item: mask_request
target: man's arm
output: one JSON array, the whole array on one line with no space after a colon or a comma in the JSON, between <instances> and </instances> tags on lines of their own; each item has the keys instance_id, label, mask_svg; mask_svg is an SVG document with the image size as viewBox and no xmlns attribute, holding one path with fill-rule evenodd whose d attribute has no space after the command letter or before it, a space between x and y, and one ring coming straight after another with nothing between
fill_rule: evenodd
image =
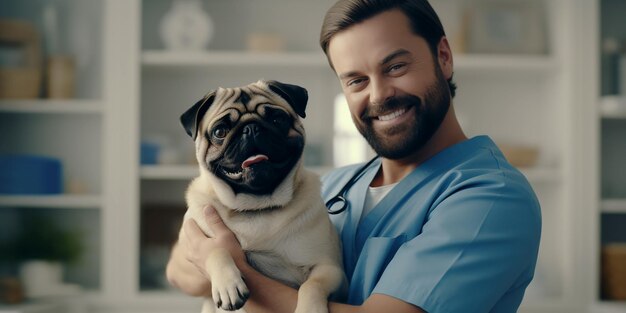
<instances>
[{"instance_id":1,"label":"man's arm","mask_svg":"<svg viewBox=\"0 0 626 313\"><path fill-rule=\"evenodd\" d=\"M248 264L241 248L234 235L224 224L214 209L208 209L206 215L207 223L215 235L214 239L207 237L192 220L183 224L183 234L179 243L174 247L168 267L168 278L173 285L190 295L210 295L210 284L205 273L201 270L203 262L211 249L221 247L230 251L248 286L251 291L250 297L246 303L245 308L247 312L258 313L293 313L297 303L297 290L265 276L257 271ZM367 299L362 306L353 306L336 303L329 303L329 311L333 313L374 312L423 313L424 311L410 304L386 295L374 294Z\"/></svg>"},{"instance_id":2,"label":"man's arm","mask_svg":"<svg viewBox=\"0 0 626 313\"><path fill-rule=\"evenodd\" d=\"M166 270L166 276L170 284L185 293L192 296L205 296L211 294L211 286L210 282L193 263L186 258L187 250L183 241L181 240L173 246L169 262L168 262Z\"/></svg>"},{"instance_id":3,"label":"man's arm","mask_svg":"<svg viewBox=\"0 0 626 313\"><path fill-rule=\"evenodd\" d=\"M263 275L248 265L245 265L240 268L251 291L251 296L244 306L247 312L256 313L291 313L295 310L297 299L297 290L291 288ZM424 313L426 312L413 305L383 294L373 294L360 306L354 306L332 302L329 303L329 313L378 313L383 312L406 313Z\"/></svg>"}]
</instances>

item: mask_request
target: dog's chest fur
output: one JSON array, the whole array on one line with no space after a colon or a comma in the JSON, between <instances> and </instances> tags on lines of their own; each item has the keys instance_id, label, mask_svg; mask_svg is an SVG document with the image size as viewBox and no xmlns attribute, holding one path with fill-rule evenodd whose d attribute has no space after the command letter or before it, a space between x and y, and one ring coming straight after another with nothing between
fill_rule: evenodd
<instances>
[{"instance_id":1,"label":"dog's chest fur","mask_svg":"<svg viewBox=\"0 0 626 313\"><path fill-rule=\"evenodd\" d=\"M295 288L301 285L308 277L311 267L316 263L318 258L315 254L315 245L320 244L312 241L315 237L326 243L326 238L321 238L311 233L319 231L320 225L330 225L326 223L320 223L320 219L327 219L325 207L321 201L303 201L303 197L319 197L317 176L304 172L294 191L294 198L285 207L251 211L237 212L223 205L207 181L199 177L190 184L187 195L189 207L184 218L193 218L208 236L214 236L205 221L202 209L207 205L212 205L221 216L225 224L237 237L251 265L264 274ZM302 207L297 204L318 204L318 207Z\"/></svg>"}]
</instances>

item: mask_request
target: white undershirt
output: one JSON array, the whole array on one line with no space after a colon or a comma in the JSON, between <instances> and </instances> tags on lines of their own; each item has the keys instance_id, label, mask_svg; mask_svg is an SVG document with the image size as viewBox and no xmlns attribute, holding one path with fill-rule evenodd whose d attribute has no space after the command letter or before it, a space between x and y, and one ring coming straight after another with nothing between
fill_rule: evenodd
<instances>
[{"instance_id":1,"label":"white undershirt","mask_svg":"<svg viewBox=\"0 0 626 313\"><path fill-rule=\"evenodd\" d=\"M368 187L366 195L362 214L361 215L361 220L370 212L371 212L374 207L398 184L396 183L377 187Z\"/></svg>"}]
</instances>

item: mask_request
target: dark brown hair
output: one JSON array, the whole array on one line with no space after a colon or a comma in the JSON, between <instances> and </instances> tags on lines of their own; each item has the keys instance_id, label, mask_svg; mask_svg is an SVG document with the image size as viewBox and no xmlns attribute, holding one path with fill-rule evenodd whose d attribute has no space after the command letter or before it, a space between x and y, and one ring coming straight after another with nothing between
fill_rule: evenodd
<instances>
[{"instance_id":1,"label":"dark brown hair","mask_svg":"<svg viewBox=\"0 0 626 313\"><path fill-rule=\"evenodd\" d=\"M331 67L333 66L328 54L328 48L330 41L334 35L348 28L353 25L364 21L378 14L395 9L399 9L406 15L410 22L412 30L415 34L424 38L427 42L437 66L437 61L438 43L445 34L443 27L436 13L427 0L339 0L327 11L323 23L320 36L320 44L329 61ZM448 81L451 96L455 97L456 84L452 81L452 76Z\"/></svg>"}]
</instances>

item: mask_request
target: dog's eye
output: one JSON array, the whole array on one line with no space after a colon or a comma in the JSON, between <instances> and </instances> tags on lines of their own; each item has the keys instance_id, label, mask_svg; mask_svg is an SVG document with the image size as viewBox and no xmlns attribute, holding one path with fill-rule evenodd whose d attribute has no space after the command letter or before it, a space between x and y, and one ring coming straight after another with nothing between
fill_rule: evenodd
<instances>
[{"instance_id":1,"label":"dog's eye","mask_svg":"<svg viewBox=\"0 0 626 313\"><path fill-rule=\"evenodd\" d=\"M278 113L273 115L272 118L272 122L277 125L284 125L289 123L289 118L286 114Z\"/></svg>"},{"instance_id":2,"label":"dog's eye","mask_svg":"<svg viewBox=\"0 0 626 313\"><path fill-rule=\"evenodd\" d=\"M224 126L219 126L213 130L213 136L218 139L224 139L226 136L228 132L228 129Z\"/></svg>"},{"instance_id":3,"label":"dog's eye","mask_svg":"<svg viewBox=\"0 0 626 313\"><path fill-rule=\"evenodd\" d=\"M284 123L286 119L283 117L276 117L273 119L273 123L275 124L279 124Z\"/></svg>"}]
</instances>

